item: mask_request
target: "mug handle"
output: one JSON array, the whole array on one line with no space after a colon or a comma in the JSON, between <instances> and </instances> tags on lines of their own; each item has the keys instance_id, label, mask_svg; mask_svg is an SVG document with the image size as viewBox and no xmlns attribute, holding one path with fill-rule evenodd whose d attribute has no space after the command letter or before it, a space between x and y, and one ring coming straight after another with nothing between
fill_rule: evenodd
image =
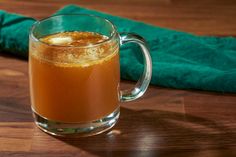
<instances>
[{"instance_id":1,"label":"mug handle","mask_svg":"<svg viewBox=\"0 0 236 157\"><path fill-rule=\"evenodd\" d=\"M152 72L152 61L150 55L150 51L149 53L148 47L145 40L140 36L135 34L129 33L121 33L120 36L120 46L121 46L127 43L134 43L138 44L141 48L143 57L144 57L144 70L138 81L133 89L129 89L120 91L120 101L123 102L131 101L137 99L143 95L147 89L149 84L151 80Z\"/></svg>"}]
</instances>

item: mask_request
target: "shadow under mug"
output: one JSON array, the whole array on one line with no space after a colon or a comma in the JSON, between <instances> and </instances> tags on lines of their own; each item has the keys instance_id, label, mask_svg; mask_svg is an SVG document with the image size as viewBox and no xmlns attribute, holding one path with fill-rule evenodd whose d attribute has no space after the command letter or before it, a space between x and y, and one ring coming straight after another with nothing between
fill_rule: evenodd
<instances>
[{"instance_id":1,"label":"shadow under mug","mask_svg":"<svg viewBox=\"0 0 236 157\"><path fill-rule=\"evenodd\" d=\"M53 135L60 136L74 137L79 136L86 136L98 134L107 130L114 126L118 119L120 112L119 102L132 101L142 96L148 87L151 79L152 71L152 63L148 48L143 38L137 35L129 33L118 33L114 25L109 21L103 18L92 15L80 14L74 15L59 15L50 17L36 22L31 29L29 39L29 72L30 84L31 106L36 124L39 128L48 133ZM126 43L133 43L137 44L141 47L144 60L144 70L134 88L126 90L120 91L119 87L120 79L119 47ZM86 32L91 32L98 33L107 37L106 41L86 46L68 46L52 45L42 42L40 38L53 34L64 32L73 32L71 31ZM81 52L87 53L105 50L108 55L92 61L88 63L66 59L72 56L76 53ZM63 54L59 61L54 57ZM104 46L110 47L104 50Z\"/></svg>"}]
</instances>

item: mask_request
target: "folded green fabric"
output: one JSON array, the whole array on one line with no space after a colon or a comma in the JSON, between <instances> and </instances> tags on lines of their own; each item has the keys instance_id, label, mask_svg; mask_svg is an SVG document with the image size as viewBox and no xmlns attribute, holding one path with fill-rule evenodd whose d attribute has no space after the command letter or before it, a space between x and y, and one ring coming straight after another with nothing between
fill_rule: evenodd
<instances>
[{"instance_id":1,"label":"folded green fabric","mask_svg":"<svg viewBox=\"0 0 236 157\"><path fill-rule=\"evenodd\" d=\"M69 5L58 11L56 14L71 14L84 13L97 15L108 19L115 24L119 32L131 32L136 33L144 37L147 41L150 47L153 64L153 75L151 83L154 85L183 89L195 89L225 92L236 92L236 39L232 37L227 37L223 38L217 37L203 37L158 27L135 21L87 9L72 5ZM0 50L26 57L27 57L28 41L28 35L30 27L34 21L33 19L0 11ZM137 80L141 74L143 69L142 57L139 48L134 45L129 45L121 48L120 56L121 70L121 78L129 80Z\"/></svg>"}]
</instances>

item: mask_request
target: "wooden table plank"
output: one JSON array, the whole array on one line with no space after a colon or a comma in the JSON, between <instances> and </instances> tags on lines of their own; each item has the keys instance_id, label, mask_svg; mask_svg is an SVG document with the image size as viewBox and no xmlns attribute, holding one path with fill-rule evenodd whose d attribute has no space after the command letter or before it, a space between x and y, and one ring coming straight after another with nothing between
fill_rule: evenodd
<instances>
[{"instance_id":1,"label":"wooden table plank","mask_svg":"<svg viewBox=\"0 0 236 157\"><path fill-rule=\"evenodd\" d=\"M117 125L109 132L96 136L76 139L58 138L50 136L42 132L34 125L30 108L28 78L28 66L26 61L17 59L0 52L0 156L6 157L11 156L18 157L22 156L35 157L42 156L49 157L102 156L154 156L177 157L187 156L198 157L231 157L236 156L236 94L225 94L210 92L178 90L164 88L151 86L144 97L136 101L121 104L121 116ZM198 1L190 0L122 0L118 1L112 0L89 1L83 0L78 1L74 0L67 1L63 0L59 1L53 0L32 1L28 0L0 0L0 8L8 11L22 14L38 18L43 18L53 13L58 9L66 4L73 3L86 7L125 17L126 17L169 28L182 30L202 35L218 35L222 36L231 35L236 35L236 4L234 0L202 0ZM123 88L132 87L134 83L122 81Z\"/></svg>"}]
</instances>

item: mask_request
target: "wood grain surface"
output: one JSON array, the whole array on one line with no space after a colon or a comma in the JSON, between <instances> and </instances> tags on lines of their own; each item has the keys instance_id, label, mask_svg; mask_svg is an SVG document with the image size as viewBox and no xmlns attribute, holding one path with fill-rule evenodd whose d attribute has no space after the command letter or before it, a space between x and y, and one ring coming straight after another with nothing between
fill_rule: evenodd
<instances>
[{"instance_id":1,"label":"wood grain surface","mask_svg":"<svg viewBox=\"0 0 236 157\"><path fill-rule=\"evenodd\" d=\"M0 157L36 157L40 156L51 157L62 157L89 156L93 157L114 156L121 157L125 156L164 157L232 157L236 156L236 94L225 94L209 92L177 90L151 86L144 97L136 101L121 104L121 116L118 123L113 129L106 133L92 137L75 139L59 138L53 137L46 134L41 131L34 125L30 107L29 97L28 72L27 61L18 59L0 52ZM58 9L67 4L77 4L81 6L133 19L143 21L155 25L195 33L201 35L236 36L236 1L234 0L160 0L121 0L117 1L113 0L93 0L89 1L85 0L43 0L39 1L21 0L0 0L0 9L12 12L34 17L38 19L46 17L53 13ZM133 86L134 82L126 82L122 81L123 88L128 88Z\"/></svg>"}]
</instances>

